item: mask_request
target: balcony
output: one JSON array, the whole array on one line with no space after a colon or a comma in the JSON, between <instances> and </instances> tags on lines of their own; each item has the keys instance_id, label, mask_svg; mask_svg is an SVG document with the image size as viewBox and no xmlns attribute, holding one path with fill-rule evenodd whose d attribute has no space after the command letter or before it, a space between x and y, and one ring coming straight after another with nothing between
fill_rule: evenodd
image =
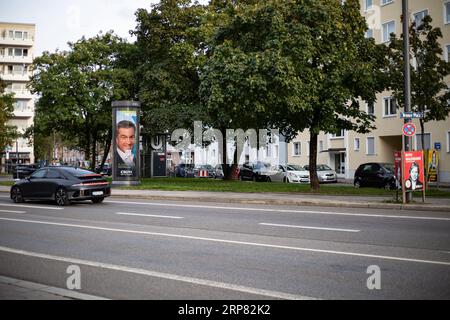
<instances>
[{"instance_id":1,"label":"balcony","mask_svg":"<svg viewBox=\"0 0 450 320\"><path fill-rule=\"evenodd\" d=\"M32 55L26 56L14 56L4 55L0 55L0 63L4 63L23 64L31 64L33 61L33 57Z\"/></svg>"},{"instance_id":2,"label":"balcony","mask_svg":"<svg viewBox=\"0 0 450 320\"><path fill-rule=\"evenodd\" d=\"M14 111L14 118L20 118L24 119L31 118L34 116L34 112L32 108L21 108L19 109L15 108Z\"/></svg>"},{"instance_id":3,"label":"balcony","mask_svg":"<svg viewBox=\"0 0 450 320\"><path fill-rule=\"evenodd\" d=\"M22 99L26 100L31 99L33 98L33 94L28 90L12 90L8 88L6 88L5 91L5 93L13 93L15 99Z\"/></svg>"},{"instance_id":4,"label":"balcony","mask_svg":"<svg viewBox=\"0 0 450 320\"><path fill-rule=\"evenodd\" d=\"M34 37L29 38L25 39L20 38L0 37L0 45L5 45L18 46L29 47L33 46L34 42Z\"/></svg>"},{"instance_id":5,"label":"balcony","mask_svg":"<svg viewBox=\"0 0 450 320\"><path fill-rule=\"evenodd\" d=\"M0 79L5 80L3 81L20 82L29 82L30 80L31 74L29 73L21 74L23 73L17 74L12 74L8 73L10 74L2 74L0 75Z\"/></svg>"}]
</instances>

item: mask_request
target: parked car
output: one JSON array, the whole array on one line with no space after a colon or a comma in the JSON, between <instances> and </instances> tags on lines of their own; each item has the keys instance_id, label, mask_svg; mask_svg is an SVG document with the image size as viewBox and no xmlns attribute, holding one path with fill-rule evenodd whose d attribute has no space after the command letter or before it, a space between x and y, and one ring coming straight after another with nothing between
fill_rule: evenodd
<instances>
[{"instance_id":1,"label":"parked car","mask_svg":"<svg viewBox=\"0 0 450 320\"><path fill-rule=\"evenodd\" d=\"M251 164L247 163L240 166L239 171L238 178L242 181L246 180L251 181L269 181L271 180L268 174L273 170L271 170L271 166L270 164L258 161L254 164Z\"/></svg>"},{"instance_id":2,"label":"parked car","mask_svg":"<svg viewBox=\"0 0 450 320\"><path fill-rule=\"evenodd\" d=\"M199 165L194 168L194 177L198 177L213 178L214 176L214 168L211 166L213 165Z\"/></svg>"},{"instance_id":3,"label":"parked car","mask_svg":"<svg viewBox=\"0 0 450 320\"><path fill-rule=\"evenodd\" d=\"M184 163L177 165L175 168L175 176L178 177L183 177L190 178L194 177L194 165L192 164L182 164Z\"/></svg>"},{"instance_id":4,"label":"parked car","mask_svg":"<svg viewBox=\"0 0 450 320\"><path fill-rule=\"evenodd\" d=\"M30 175L35 171L38 169L38 165L34 164L19 164L12 167L12 172L11 170L14 179L22 179Z\"/></svg>"},{"instance_id":5,"label":"parked car","mask_svg":"<svg viewBox=\"0 0 450 320\"><path fill-rule=\"evenodd\" d=\"M337 183L337 176L336 172L327 165L319 164L317 166L317 173L318 179L320 183L325 183L329 182L333 183ZM304 165L304 169L309 172L309 165Z\"/></svg>"},{"instance_id":6,"label":"parked car","mask_svg":"<svg viewBox=\"0 0 450 320\"><path fill-rule=\"evenodd\" d=\"M102 175L111 176L112 174L112 167L109 163L105 163L103 167L101 168L100 169L100 165L96 167L95 172Z\"/></svg>"},{"instance_id":7,"label":"parked car","mask_svg":"<svg viewBox=\"0 0 450 320\"><path fill-rule=\"evenodd\" d=\"M302 166L292 165L279 165L277 166L272 166L270 170L264 174L268 176L267 181L275 181L291 183L309 183L309 172L305 171Z\"/></svg>"},{"instance_id":8,"label":"parked car","mask_svg":"<svg viewBox=\"0 0 450 320\"><path fill-rule=\"evenodd\" d=\"M394 165L389 163L364 163L359 166L355 173L354 180L354 186L358 188L361 187L373 187L384 188L388 190L397 188L397 183L394 171Z\"/></svg>"},{"instance_id":9,"label":"parked car","mask_svg":"<svg viewBox=\"0 0 450 320\"><path fill-rule=\"evenodd\" d=\"M108 181L99 174L84 169L62 166L57 167L48 167L36 170L33 174L25 179L19 180L11 187L10 198L16 203L20 203L29 200L54 200L60 206L64 206L68 205L73 201L91 200L95 203L100 203L107 197L111 195L111 189Z\"/></svg>"},{"instance_id":10,"label":"parked car","mask_svg":"<svg viewBox=\"0 0 450 320\"><path fill-rule=\"evenodd\" d=\"M214 179L222 179L224 178L224 174L222 165L220 164L219 164L215 166L214 169L213 175Z\"/></svg>"}]
</instances>

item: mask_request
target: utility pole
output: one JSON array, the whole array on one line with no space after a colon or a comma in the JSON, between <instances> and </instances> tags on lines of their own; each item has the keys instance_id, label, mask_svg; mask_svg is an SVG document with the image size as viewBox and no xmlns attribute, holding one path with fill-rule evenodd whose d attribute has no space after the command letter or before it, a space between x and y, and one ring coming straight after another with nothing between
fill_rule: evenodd
<instances>
[{"instance_id":1,"label":"utility pole","mask_svg":"<svg viewBox=\"0 0 450 320\"><path fill-rule=\"evenodd\" d=\"M410 68L409 45L409 19L408 0L402 0L402 6L403 40L403 47L404 69L404 111L408 113L411 109L411 95L410 72ZM403 147L406 152L411 150L411 144L412 138L405 135L404 139L404 143ZM406 196L406 201L407 203L411 202L412 198L412 193L407 191ZM405 119L405 123L410 122L412 119ZM404 172L403 175L404 178Z\"/></svg>"}]
</instances>

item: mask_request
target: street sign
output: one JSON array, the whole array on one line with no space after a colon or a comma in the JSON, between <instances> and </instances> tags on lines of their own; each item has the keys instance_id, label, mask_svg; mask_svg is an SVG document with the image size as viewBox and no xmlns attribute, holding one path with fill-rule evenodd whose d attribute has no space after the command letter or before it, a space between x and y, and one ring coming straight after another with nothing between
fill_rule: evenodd
<instances>
[{"instance_id":1,"label":"street sign","mask_svg":"<svg viewBox=\"0 0 450 320\"><path fill-rule=\"evenodd\" d=\"M419 118L423 118L423 113L421 112L401 112L400 116L401 116L402 119L408 119Z\"/></svg>"},{"instance_id":2,"label":"street sign","mask_svg":"<svg viewBox=\"0 0 450 320\"><path fill-rule=\"evenodd\" d=\"M441 150L441 143L439 142L435 142L434 145L434 149L437 150Z\"/></svg>"},{"instance_id":3,"label":"street sign","mask_svg":"<svg viewBox=\"0 0 450 320\"><path fill-rule=\"evenodd\" d=\"M405 124L404 124L402 129L403 133L403 135L408 136L410 137L415 135L416 131L416 126L412 123L407 123Z\"/></svg>"}]
</instances>

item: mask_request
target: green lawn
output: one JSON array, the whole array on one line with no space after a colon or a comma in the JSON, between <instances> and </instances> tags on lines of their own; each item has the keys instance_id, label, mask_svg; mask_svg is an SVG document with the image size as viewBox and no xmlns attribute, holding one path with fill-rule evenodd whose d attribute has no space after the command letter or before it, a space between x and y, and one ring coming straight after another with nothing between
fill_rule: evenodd
<instances>
[{"instance_id":1,"label":"green lawn","mask_svg":"<svg viewBox=\"0 0 450 320\"><path fill-rule=\"evenodd\" d=\"M317 194L311 190L309 184L290 184L278 182L254 182L226 181L210 179L168 178L154 178L150 179L146 178L141 180L141 186L120 187L123 189L148 190L185 191L202 191L225 192L256 193L274 192L275 193L290 193ZM318 194L330 195L349 195L372 196L395 196L396 191L387 191L383 189L367 188L356 189L351 185L322 184ZM427 192L427 197L431 197L450 198L450 189L438 190L434 188L430 188ZM14 183L10 181L0 181L0 185L6 186L10 186ZM420 191L414 197L420 197Z\"/></svg>"}]
</instances>

